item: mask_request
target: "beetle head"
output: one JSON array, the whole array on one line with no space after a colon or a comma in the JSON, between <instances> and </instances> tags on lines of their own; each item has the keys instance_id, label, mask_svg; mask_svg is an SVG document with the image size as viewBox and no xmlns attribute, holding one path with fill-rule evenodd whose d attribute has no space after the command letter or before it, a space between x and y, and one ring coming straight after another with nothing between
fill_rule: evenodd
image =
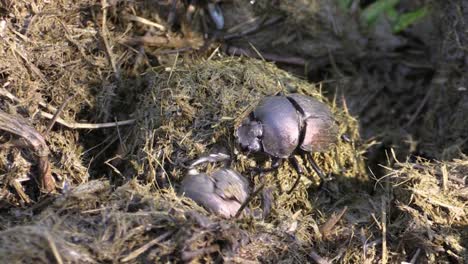
<instances>
[{"instance_id":1,"label":"beetle head","mask_svg":"<svg viewBox=\"0 0 468 264\"><path fill-rule=\"evenodd\" d=\"M262 150L261 143L261 139L263 132L263 127L261 123L247 119L242 122L240 127L236 131L236 136L239 144L242 150L247 152L252 153L258 152Z\"/></svg>"}]
</instances>

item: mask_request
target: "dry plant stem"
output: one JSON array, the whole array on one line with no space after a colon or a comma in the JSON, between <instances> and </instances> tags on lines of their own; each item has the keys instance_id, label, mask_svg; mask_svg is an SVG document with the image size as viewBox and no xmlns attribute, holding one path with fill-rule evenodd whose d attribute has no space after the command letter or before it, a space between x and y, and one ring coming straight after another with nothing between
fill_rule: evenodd
<instances>
[{"instance_id":1,"label":"dry plant stem","mask_svg":"<svg viewBox=\"0 0 468 264\"><path fill-rule=\"evenodd\" d=\"M3 88L0 88L0 96L3 96L15 102L19 102L19 99L17 98L12 94ZM4 84L3 87L5 87L9 86L10 83L8 82Z\"/></svg>"},{"instance_id":2,"label":"dry plant stem","mask_svg":"<svg viewBox=\"0 0 468 264\"><path fill-rule=\"evenodd\" d=\"M119 81L120 79L120 72L117 68L115 61L115 59L108 41L107 20L107 6L108 8L107 0L101 0L102 10L103 10L102 21L101 35L109 58L109 61L113 69L115 76Z\"/></svg>"},{"instance_id":3,"label":"dry plant stem","mask_svg":"<svg viewBox=\"0 0 468 264\"><path fill-rule=\"evenodd\" d=\"M387 222L386 205L386 197L384 196L382 196L381 201L381 217L382 217L381 221L382 235L382 259L381 263L384 264L386 264L388 260L387 243L386 235L387 231L386 220Z\"/></svg>"},{"instance_id":4,"label":"dry plant stem","mask_svg":"<svg viewBox=\"0 0 468 264\"><path fill-rule=\"evenodd\" d=\"M154 53L157 55L162 55L175 54L185 52L193 51L193 48L191 47L185 47L177 49L164 50L160 50Z\"/></svg>"},{"instance_id":5,"label":"dry plant stem","mask_svg":"<svg viewBox=\"0 0 468 264\"><path fill-rule=\"evenodd\" d=\"M32 63L29 60L26 56L17 49L16 48L14 44L10 44L10 48L25 61L28 66L31 70L33 72L40 78L42 82L44 82L48 87L49 85L49 83L43 73Z\"/></svg>"},{"instance_id":6,"label":"dry plant stem","mask_svg":"<svg viewBox=\"0 0 468 264\"><path fill-rule=\"evenodd\" d=\"M135 123L135 120L133 119L121 121L112 122L104 123L95 123L97 124L89 123L70 123L60 118L57 118L56 122L66 127L73 129L94 129L105 128L116 127L124 125L130 125ZM40 115L45 118L49 119L53 119L53 115L42 111L39 111Z\"/></svg>"},{"instance_id":7,"label":"dry plant stem","mask_svg":"<svg viewBox=\"0 0 468 264\"><path fill-rule=\"evenodd\" d=\"M125 262L127 262L132 260L136 258L145 252L152 247L158 244L162 241L168 237L173 234L173 231L169 231L165 233L150 241L146 244L136 250L132 252L127 256L120 261Z\"/></svg>"},{"instance_id":8,"label":"dry plant stem","mask_svg":"<svg viewBox=\"0 0 468 264\"><path fill-rule=\"evenodd\" d=\"M154 27L160 30L161 31L166 31L166 28L162 25L144 18L142 17L132 15L128 15L128 19L129 19L133 21L137 22L150 26Z\"/></svg>"},{"instance_id":9,"label":"dry plant stem","mask_svg":"<svg viewBox=\"0 0 468 264\"><path fill-rule=\"evenodd\" d=\"M127 37L121 40L120 43L130 45L139 45L154 46L158 47L159 46L165 46L169 44L169 40L165 37L161 36L157 36L145 35L146 36L128 37Z\"/></svg>"},{"instance_id":10,"label":"dry plant stem","mask_svg":"<svg viewBox=\"0 0 468 264\"><path fill-rule=\"evenodd\" d=\"M319 255L318 254L316 251L312 250L311 249L310 256L316 263L321 264L330 264L332 263L328 260L324 258Z\"/></svg>"},{"instance_id":11,"label":"dry plant stem","mask_svg":"<svg viewBox=\"0 0 468 264\"><path fill-rule=\"evenodd\" d=\"M417 195L426 198L427 202L428 202L434 205L444 207L459 215L463 215L464 211L464 208L451 205L444 202L439 201L432 197L430 194L426 193L425 192L415 188L410 188L411 191Z\"/></svg>"},{"instance_id":12,"label":"dry plant stem","mask_svg":"<svg viewBox=\"0 0 468 264\"><path fill-rule=\"evenodd\" d=\"M333 228L338 222L342 217L347 210L347 206L343 208L339 214L333 214L327 222L320 227L320 231L322 235L323 236L325 237L329 235Z\"/></svg>"},{"instance_id":13,"label":"dry plant stem","mask_svg":"<svg viewBox=\"0 0 468 264\"><path fill-rule=\"evenodd\" d=\"M52 236L49 233L48 235L47 233L46 238L49 244L51 250L55 259L58 264L63 264L63 261L56 244L53 240Z\"/></svg>"},{"instance_id":14,"label":"dry plant stem","mask_svg":"<svg viewBox=\"0 0 468 264\"><path fill-rule=\"evenodd\" d=\"M134 119L113 122L103 123L85 123L69 122L64 120L58 116L63 109L58 109L54 107L50 106L43 102L38 103L43 107L44 107L57 113L54 115L50 114L43 111L39 111L40 116L51 120L71 129L94 129L115 127L125 125L130 125L135 123ZM0 87L0 96L4 96L17 103L21 103L21 100L20 100L12 94L5 90ZM61 108L65 107L65 102L61 107ZM71 98L67 99L68 100Z\"/></svg>"},{"instance_id":15,"label":"dry plant stem","mask_svg":"<svg viewBox=\"0 0 468 264\"><path fill-rule=\"evenodd\" d=\"M430 96L432 93L433 87L435 86L432 86L427 92L417 109L408 122L404 127L405 128L407 128L411 126L415 121L420 114L422 110L427 103L430 98Z\"/></svg>"},{"instance_id":16,"label":"dry plant stem","mask_svg":"<svg viewBox=\"0 0 468 264\"><path fill-rule=\"evenodd\" d=\"M62 20L58 19L59 22L62 26L65 32L65 36L67 40L75 46L79 51L85 61L91 65L96 66L97 66L95 62L88 58L85 51L83 47L77 40L73 39L72 35L70 31L67 26Z\"/></svg>"},{"instance_id":17,"label":"dry plant stem","mask_svg":"<svg viewBox=\"0 0 468 264\"><path fill-rule=\"evenodd\" d=\"M28 204L32 201L31 200L27 194L25 193L21 184L18 180L13 180L10 184L15 190L23 201L27 204Z\"/></svg>"},{"instance_id":18,"label":"dry plant stem","mask_svg":"<svg viewBox=\"0 0 468 264\"><path fill-rule=\"evenodd\" d=\"M44 134L44 137L47 137L48 134L57 120L60 114L69 102L74 96L71 96L66 99L55 113L48 126Z\"/></svg>"},{"instance_id":19,"label":"dry plant stem","mask_svg":"<svg viewBox=\"0 0 468 264\"><path fill-rule=\"evenodd\" d=\"M50 165L48 160L49 150L45 141L42 135L38 133L35 129L28 125L25 121L20 118L12 116L0 110L0 129L19 136L25 139L27 142L33 149L38 157L39 157L38 164L40 179L41 191L47 193L55 191L55 181L53 177L52 177Z\"/></svg>"},{"instance_id":20,"label":"dry plant stem","mask_svg":"<svg viewBox=\"0 0 468 264\"><path fill-rule=\"evenodd\" d=\"M421 251L422 250L418 248L414 255L413 256L410 262L412 264L416 263L418 257Z\"/></svg>"},{"instance_id":21,"label":"dry plant stem","mask_svg":"<svg viewBox=\"0 0 468 264\"><path fill-rule=\"evenodd\" d=\"M0 88L0 96L3 96L13 101L13 102L20 103L20 104L23 103L22 101L12 94L3 88ZM57 108L53 107L42 101L38 101L39 105L49 110L49 111L56 112L57 110ZM4 87L6 86L5 84Z\"/></svg>"},{"instance_id":22,"label":"dry plant stem","mask_svg":"<svg viewBox=\"0 0 468 264\"><path fill-rule=\"evenodd\" d=\"M219 245L213 245L208 247L199 249L194 251L187 251L182 253L182 260L184 261L188 261L206 254L210 254L219 251L220 249Z\"/></svg>"}]
</instances>

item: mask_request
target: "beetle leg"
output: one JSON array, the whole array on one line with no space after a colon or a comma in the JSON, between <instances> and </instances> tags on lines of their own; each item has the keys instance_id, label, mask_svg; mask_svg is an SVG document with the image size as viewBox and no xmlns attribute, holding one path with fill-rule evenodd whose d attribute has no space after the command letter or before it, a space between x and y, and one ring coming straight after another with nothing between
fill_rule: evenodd
<instances>
[{"instance_id":1,"label":"beetle leg","mask_svg":"<svg viewBox=\"0 0 468 264\"><path fill-rule=\"evenodd\" d=\"M274 200L273 195L273 191L271 187L267 188L264 188L262 192L262 207L263 211L262 215L263 219L266 219L270 213L271 211L273 200Z\"/></svg>"},{"instance_id":2,"label":"beetle leg","mask_svg":"<svg viewBox=\"0 0 468 264\"><path fill-rule=\"evenodd\" d=\"M222 30L224 26L224 17L221 9L218 3L208 3L207 7L208 11L209 14L212 20L215 24L217 29L220 30Z\"/></svg>"},{"instance_id":3,"label":"beetle leg","mask_svg":"<svg viewBox=\"0 0 468 264\"><path fill-rule=\"evenodd\" d=\"M352 143L352 140L347 136L349 135L344 134L340 136L342 137L341 138L344 142L348 143Z\"/></svg>"},{"instance_id":4,"label":"beetle leg","mask_svg":"<svg viewBox=\"0 0 468 264\"><path fill-rule=\"evenodd\" d=\"M252 171L256 173L266 173L270 172L275 171L279 168L282 162L282 159L278 158L272 158L272 164L270 168L262 168L256 167L258 168L252 168L248 170L251 171Z\"/></svg>"},{"instance_id":5,"label":"beetle leg","mask_svg":"<svg viewBox=\"0 0 468 264\"><path fill-rule=\"evenodd\" d=\"M201 157L193 161L189 166L189 168L192 168L198 165L211 162L212 163L222 161L229 161L230 159L230 155L223 153L219 152L221 153L212 153L206 156Z\"/></svg>"},{"instance_id":6,"label":"beetle leg","mask_svg":"<svg viewBox=\"0 0 468 264\"><path fill-rule=\"evenodd\" d=\"M238 218L244 209L246 208L253 198L254 197L260 193L260 191L262 191L265 185L265 183L263 179L262 182L260 186L253 192L249 195L249 196L240 207L235 215L235 218Z\"/></svg>"},{"instance_id":7,"label":"beetle leg","mask_svg":"<svg viewBox=\"0 0 468 264\"><path fill-rule=\"evenodd\" d=\"M177 1L178 0L172 0L171 7L168 15L167 22L170 27L171 28L172 28L175 22L176 17Z\"/></svg>"},{"instance_id":8,"label":"beetle leg","mask_svg":"<svg viewBox=\"0 0 468 264\"><path fill-rule=\"evenodd\" d=\"M196 0L195 0L190 1L190 2L185 15L186 15L186 19L188 23L191 23L193 18L193 16L197 8L196 7Z\"/></svg>"},{"instance_id":9,"label":"beetle leg","mask_svg":"<svg viewBox=\"0 0 468 264\"><path fill-rule=\"evenodd\" d=\"M282 160L278 158L273 158L272 160L272 164L270 170L271 171L276 170L280 167L281 163Z\"/></svg>"},{"instance_id":10,"label":"beetle leg","mask_svg":"<svg viewBox=\"0 0 468 264\"><path fill-rule=\"evenodd\" d=\"M316 163L313 158L311 153L309 151L306 155L308 159L311 164L313 169L318 175L321 179L323 181L329 181L331 178L325 176L325 175L318 165Z\"/></svg>"},{"instance_id":11,"label":"beetle leg","mask_svg":"<svg viewBox=\"0 0 468 264\"><path fill-rule=\"evenodd\" d=\"M293 156L292 155L289 159L292 164L298 175L298 176L296 180L292 187L287 193L288 194L289 194L296 188L300 181L301 177L303 173L303 169L302 168L295 157Z\"/></svg>"}]
</instances>

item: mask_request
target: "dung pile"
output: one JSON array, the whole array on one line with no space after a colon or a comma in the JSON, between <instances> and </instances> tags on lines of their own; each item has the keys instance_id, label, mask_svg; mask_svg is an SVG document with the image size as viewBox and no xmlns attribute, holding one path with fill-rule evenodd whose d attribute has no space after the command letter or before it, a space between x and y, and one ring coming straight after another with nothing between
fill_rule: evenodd
<instances>
[{"instance_id":1,"label":"dung pile","mask_svg":"<svg viewBox=\"0 0 468 264\"><path fill-rule=\"evenodd\" d=\"M133 164L138 164L134 173L147 182L162 187L170 186L168 180L180 180L184 173L184 165L190 160L206 154L214 144L224 145L234 157L236 147L234 140L234 128L256 105L262 97L280 92L297 92L309 95L321 100L325 100L316 87L289 74L268 63L250 59L233 58L187 61L170 69L154 74L153 85L148 94L142 94L140 106L137 115L138 127L135 131L134 142L127 143L135 148L131 159ZM331 108L340 127L340 135L346 134L353 143L339 142L334 150L322 155L316 154L316 161L326 173L335 175L342 182L357 181L367 181L362 155L366 148L360 144L357 122L341 108L333 104ZM285 166L278 176L283 189L290 189L294 180L294 172ZM252 164L252 159L238 154L233 165L240 173L251 166L262 166L262 164ZM281 208L292 208L295 200L290 197L282 201ZM302 196L297 193L297 200L308 200L304 192Z\"/></svg>"},{"instance_id":2,"label":"dung pile","mask_svg":"<svg viewBox=\"0 0 468 264\"><path fill-rule=\"evenodd\" d=\"M256 60L239 58L225 58L215 53L215 58L206 60L183 58L183 63L147 73L146 78L151 85L139 98L138 109L134 115L137 123L132 133L123 139L117 154L120 159L113 164L116 173L126 178L134 178L145 185L140 185L134 180L115 190L106 182L96 181L81 185L61 195L43 201L29 209L10 211L14 214L4 216L5 227L0 240L5 251L0 255L8 260L22 260L31 259L46 262L52 259L71 261L86 260L90 262L117 259L123 261L204 259L208 261L219 259L239 261L243 259L268 262L287 261L304 261L319 257L315 254L329 256L323 247L312 256L308 253L316 246L309 243L334 229L334 224L322 231L318 229L335 211L342 210L344 205L333 205L343 193L357 186L365 186L367 178L362 155L366 146L360 144L356 121L346 111L332 103L330 105L339 126L340 134L346 134L350 142L339 141L336 148L328 153L315 155L317 162L326 173L334 176L338 180L325 185L330 195L311 187L311 182L304 182L291 196L279 190L290 188L295 176L287 165L277 174L268 174L268 181L275 191L276 205L268 223L249 217L236 220L223 220L210 214L187 199L176 196L178 184L186 172L183 164L206 153L214 143L223 143L236 158L232 166L240 172L253 165L250 158L235 154L234 127L263 96L284 92L298 92L312 96L327 103L317 87L290 75L271 64ZM24 243L25 235L30 240L37 240L40 246L30 248ZM12 254L6 254L12 246L18 249ZM279 178L279 189L275 184L275 177ZM14 226L22 218L23 226ZM260 203L255 200L253 208Z\"/></svg>"}]
</instances>

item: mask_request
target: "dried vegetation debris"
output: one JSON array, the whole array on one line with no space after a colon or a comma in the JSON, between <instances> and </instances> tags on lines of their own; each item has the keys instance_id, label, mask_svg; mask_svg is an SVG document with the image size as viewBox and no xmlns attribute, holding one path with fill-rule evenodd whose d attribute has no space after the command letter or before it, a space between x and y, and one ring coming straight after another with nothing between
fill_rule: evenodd
<instances>
[{"instance_id":1,"label":"dried vegetation debris","mask_svg":"<svg viewBox=\"0 0 468 264\"><path fill-rule=\"evenodd\" d=\"M327 194L322 192L316 197L315 206L325 211L325 206L337 208L330 211L306 215L299 211L292 215L274 218L270 223L247 218L231 221L208 215L206 211L188 199L179 196L171 189L157 191L133 181L115 189L106 181L91 181L81 185L58 197L38 214L30 214L26 224L10 227L0 232L0 258L5 261L41 261L46 263L59 258L65 262L86 261L90 263L115 260L132 263L146 261L182 261L195 260L212 262L222 260L236 262L299 262L310 261L316 255L346 263L370 263L382 260L382 212L386 212L385 246L389 263L409 261L416 255L418 262L461 262L466 258L467 214L466 172L468 168L468 161L464 160L435 164L422 160L416 163L397 163L398 170L391 171L386 183L391 189L377 189L378 194L372 195L361 193L357 195L348 194L332 205ZM15 217L3 215L2 222ZM23 210L17 210L16 214L28 214ZM347 210L336 210L346 205Z\"/></svg>"},{"instance_id":2,"label":"dried vegetation debris","mask_svg":"<svg viewBox=\"0 0 468 264\"><path fill-rule=\"evenodd\" d=\"M48 145L51 174L58 180L57 187L68 181L74 184L86 181L88 176L87 170L82 159L83 148L80 146L78 132L69 130L54 130L51 134L47 132L48 121L40 118L46 113L51 117L56 113L58 107L66 101L70 96L74 96L61 114L65 120L76 120L83 109L90 108L94 99L92 93L93 85L88 85L94 80L100 79L99 74L93 73L95 69L83 59L83 54L79 52L81 47L93 48L95 31L91 26L81 23L80 5L66 2L50 2L40 1L31 3L12 1L2 1L2 12L1 19L4 23L0 45L0 96L0 108L12 117L20 120L24 118L29 125L34 127L37 135L44 138ZM33 152L24 147L17 155L12 155L17 147L16 140L10 133L3 133L1 140L5 147L0 153L4 158L0 171L8 175L12 166L23 166L27 172L15 192L8 188L4 189L9 205L28 204L37 198L37 186L35 162L28 157ZM55 187L53 183L48 185L47 192L54 191ZM16 192L26 189L25 195L18 197ZM17 128L21 131L27 131L27 126ZM86 118L92 119L93 114L85 114ZM93 61L98 62L100 58L93 58ZM21 159L29 161L21 164ZM13 181L21 180L16 176ZM84 6L87 2L81 2ZM75 46L78 42L80 47Z\"/></svg>"},{"instance_id":3,"label":"dried vegetation debris","mask_svg":"<svg viewBox=\"0 0 468 264\"><path fill-rule=\"evenodd\" d=\"M206 212L188 199L179 197L170 190L155 193L133 181L112 191L108 182L90 181L58 198L40 214L35 216L33 225L19 226L0 232L0 258L5 261L41 261L45 263L59 258L65 262L79 263L83 261L91 263L106 261L117 261L133 263L144 261L186 261L197 259L211 262L223 259L242 262L243 258L254 259L264 253L261 249L274 250L283 245L279 234L266 224L259 222L247 232L241 228L243 224L206 216ZM247 246L249 240L269 240L268 246ZM237 250L243 253L233 255ZM291 253L283 252L285 256ZM266 258L270 254L263 254Z\"/></svg>"},{"instance_id":4,"label":"dried vegetation debris","mask_svg":"<svg viewBox=\"0 0 468 264\"><path fill-rule=\"evenodd\" d=\"M389 175L393 188L394 201L397 217L393 222L406 224L396 227L394 233L399 235L394 238L400 239L399 246L407 252L419 249L425 253L421 258L429 262L455 262L462 263L467 259L468 251L466 247L468 240L468 196L467 179L468 161L466 155L461 159L456 159L451 162L442 162L434 163L421 159L414 163L403 163L398 161L395 165L396 169L392 170Z\"/></svg>"}]
</instances>

